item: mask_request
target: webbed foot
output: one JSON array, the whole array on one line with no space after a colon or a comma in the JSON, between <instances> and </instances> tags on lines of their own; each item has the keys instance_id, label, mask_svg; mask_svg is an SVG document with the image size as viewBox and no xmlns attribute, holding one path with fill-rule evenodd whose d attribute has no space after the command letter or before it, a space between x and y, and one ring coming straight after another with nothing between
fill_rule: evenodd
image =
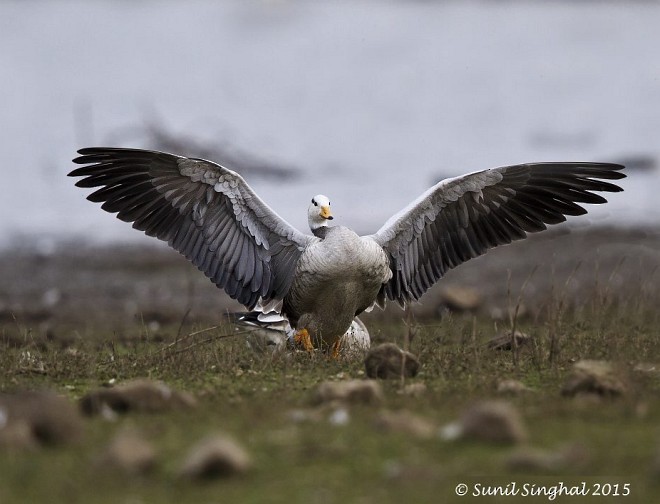
<instances>
[{"instance_id":1,"label":"webbed foot","mask_svg":"<svg viewBox=\"0 0 660 504\"><path fill-rule=\"evenodd\" d=\"M338 359L340 355L342 338L341 337L335 341L332 345L330 351L330 355L332 359Z\"/></svg>"},{"instance_id":2,"label":"webbed foot","mask_svg":"<svg viewBox=\"0 0 660 504\"><path fill-rule=\"evenodd\" d=\"M311 338L307 329L303 328L295 332L293 339L295 344L303 347L306 351L310 352L310 353L314 351L314 347L311 341Z\"/></svg>"}]
</instances>

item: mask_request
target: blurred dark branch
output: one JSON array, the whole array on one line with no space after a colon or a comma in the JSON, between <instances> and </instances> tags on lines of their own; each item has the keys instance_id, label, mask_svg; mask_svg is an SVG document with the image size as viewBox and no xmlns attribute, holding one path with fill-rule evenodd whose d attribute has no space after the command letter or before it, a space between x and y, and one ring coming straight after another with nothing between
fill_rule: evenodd
<instances>
[{"instance_id":1,"label":"blurred dark branch","mask_svg":"<svg viewBox=\"0 0 660 504\"><path fill-rule=\"evenodd\" d=\"M189 136L173 133L160 124L151 121L146 126L123 129L120 134L114 134L111 143L119 145L126 142L126 137L146 137L144 144L147 148L190 157L206 159L220 164L254 180L256 178L264 178L282 181L298 179L301 174L301 170L295 167L285 167L274 161L268 161L229 145L227 141L211 142Z\"/></svg>"}]
</instances>

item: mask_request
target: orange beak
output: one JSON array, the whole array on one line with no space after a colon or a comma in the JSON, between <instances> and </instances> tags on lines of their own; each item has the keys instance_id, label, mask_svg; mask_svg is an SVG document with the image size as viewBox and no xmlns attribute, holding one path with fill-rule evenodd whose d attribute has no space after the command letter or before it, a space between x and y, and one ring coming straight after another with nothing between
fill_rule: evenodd
<instances>
[{"instance_id":1,"label":"orange beak","mask_svg":"<svg viewBox=\"0 0 660 504\"><path fill-rule=\"evenodd\" d=\"M321 217L325 219L332 220L333 218L329 206L321 206L320 215Z\"/></svg>"}]
</instances>

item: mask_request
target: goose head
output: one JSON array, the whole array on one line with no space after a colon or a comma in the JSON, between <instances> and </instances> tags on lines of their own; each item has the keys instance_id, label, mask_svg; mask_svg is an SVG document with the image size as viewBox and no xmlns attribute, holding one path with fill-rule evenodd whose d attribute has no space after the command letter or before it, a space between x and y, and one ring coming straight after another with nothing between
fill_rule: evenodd
<instances>
[{"instance_id":1,"label":"goose head","mask_svg":"<svg viewBox=\"0 0 660 504\"><path fill-rule=\"evenodd\" d=\"M308 211L308 221L311 232L317 230L328 225L328 221L333 219L330 208L330 201L328 197L324 195L317 195L312 198Z\"/></svg>"}]
</instances>

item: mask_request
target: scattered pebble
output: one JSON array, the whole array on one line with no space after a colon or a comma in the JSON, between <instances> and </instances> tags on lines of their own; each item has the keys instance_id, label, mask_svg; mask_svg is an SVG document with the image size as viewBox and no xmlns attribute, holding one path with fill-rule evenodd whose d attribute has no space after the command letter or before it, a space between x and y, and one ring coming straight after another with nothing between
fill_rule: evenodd
<instances>
[{"instance_id":1,"label":"scattered pebble","mask_svg":"<svg viewBox=\"0 0 660 504\"><path fill-rule=\"evenodd\" d=\"M423 439L430 439L435 433L437 429L434 425L427 420L406 410L394 411L383 410L379 413L375 420L375 426L379 429L389 432L399 432L412 435L412 436Z\"/></svg>"},{"instance_id":2,"label":"scattered pebble","mask_svg":"<svg viewBox=\"0 0 660 504\"><path fill-rule=\"evenodd\" d=\"M642 375L646 375L654 377L660 375L660 365L653 363L639 363L634 366L633 371Z\"/></svg>"},{"instance_id":3,"label":"scattered pebble","mask_svg":"<svg viewBox=\"0 0 660 504\"><path fill-rule=\"evenodd\" d=\"M625 394L628 388L622 376L615 368L612 364L606 361L584 360L580 360L573 365L573 369L562 389L562 395L569 396L575 396L579 394L594 394L598 396L607 397L619 396Z\"/></svg>"},{"instance_id":4,"label":"scattered pebble","mask_svg":"<svg viewBox=\"0 0 660 504\"><path fill-rule=\"evenodd\" d=\"M377 382L373 380L350 380L346 381L327 381L320 384L313 395L312 402L315 404L322 404L332 402L341 402L357 404L380 404L384 399L384 397L381 385Z\"/></svg>"},{"instance_id":5,"label":"scattered pebble","mask_svg":"<svg viewBox=\"0 0 660 504\"><path fill-rule=\"evenodd\" d=\"M341 402L335 400L328 403L321 403L318 407L309 409L296 409L290 410L287 414L288 420L292 423L302 423L306 422L317 423L325 421L335 426L346 426L350 421L350 412Z\"/></svg>"},{"instance_id":6,"label":"scattered pebble","mask_svg":"<svg viewBox=\"0 0 660 504\"><path fill-rule=\"evenodd\" d=\"M9 446L15 448L30 448L40 445L63 444L78 441L82 436L84 427L78 410L65 398L49 391L30 391L11 395L7 394L0 395L0 445Z\"/></svg>"},{"instance_id":7,"label":"scattered pebble","mask_svg":"<svg viewBox=\"0 0 660 504\"><path fill-rule=\"evenodd\" d=\"M528 436L521 418L517 410L507 402L495 400L487 400L475 404L465 410L459 421L443 427L440 433L441 437L446 440L465 439L505 444L515 444L526 440Z\"/></svg>"},{"instance_id":8,"label":"scattered pebble","mask_svg":"<svg viewBox=\"0 0 660 504\"><path fill-rule=\"evenodd\" d=\"M159 412L179 408L193 408L196 404L194 397L187 393L174 390L163 383L145 379L139 379L113 387L105 387L89 393L81 399L80 404L83 412L88 415L102 414L108 410L118 413L123 413L131 411L148 412Z\"/></svg>"},{"instance_id":9,"label":"scattered pebble","mask_svg":"<svg viewBox=\"0 0 660 504\"><path fill-rule=\"evenodd\" d=\"M365 362L366 373L369 378L378 378L382 379L408 377L413 377L417 375L420 365L418 359L412 354L401 349L396 345L392 343L384 343L373 348L369 351L366 357Z\"/></svg>"},{"instance_id":10,"label":"scattered pebble","mask_svg":"<svg viewBox=\"0 0 660 504\"><path fill-rule=\"evenodd\" d=\"M118 469L128 474L138 475L146 473L150 471L155 467L156 461L156 454L154 449L151 444L147 441L137 432L133 430L121 430L113 439L101 457L99 462L103 467L107 466Z\"/></svg>"},{"instance_id":11,"label":"scattered pebble","mask_svg":"<svg viewBox=\"0 0 660 504\"><path fill-rule=\"evenodd\" d=\"M519 395L530 392L532 392L535 390L528 387L520 381L513 379L503 379L498 382L497 389L497 393L503 395L513 395L511 396Z\"/></svg>"},{"instance_id":12,"label":"scattered pebble","mask_svg":"<svg viewBox=\"0 0 660 504\"><path fill-rule=\"evenodd\" d=\"M350 416L348 410L343 407L339 407L332 412L329 417L328 420L331 425L340 426L344 426L348 424L350 420Z\"/></svg>"},{"instance_id":13,"label":"scattered pebble","mask_svg":"<svg viewBox=\"0 0 660 504\"><path fill-rule=\"evenodd\" d=\"M440 429L440 436L442 440L449 441L454 441L460 439L463 435L463 429L461 424L457 421L451 423L444 426Z\"/></svg>"},{"instance_id":14,"label":"scattered pebble","mask_svg":"<svg viewBox=\"0 0 660 504\"><path fill-rule=\"evenodd\" d=\"M512 350L512 344L511 331L507 331L495 336L488 341L488 348L493 350L508 351ZM528 344L530 340L530 336L517 330L515 333L515 341L518 347Z\"/></svg>"},{"instance_id":15,"label":"scattered pebble","mask_svg":"<svg viewBox=\"0 0 660 504\"><path fill-rule=\"evenodd\" d=\"M217 435L201 441L191 449L180 469L179 473L181 477L192 479L213 479L242 474L248 471L251 466L251 460L246 451L236 441L224 436Z\"/></svg>"},{"instance_id":16,"label":"scattered pebble","mask_svg":"<svg viewBox=\"0 0 660 504\"><path fill-rule=\"evenodd\" d=\"M59 303L62 298L62 294L60 290L56 288L51 288L44 292L41 299L42 305L48 308L53 308Z\"/></svg>"}]
</instances>

